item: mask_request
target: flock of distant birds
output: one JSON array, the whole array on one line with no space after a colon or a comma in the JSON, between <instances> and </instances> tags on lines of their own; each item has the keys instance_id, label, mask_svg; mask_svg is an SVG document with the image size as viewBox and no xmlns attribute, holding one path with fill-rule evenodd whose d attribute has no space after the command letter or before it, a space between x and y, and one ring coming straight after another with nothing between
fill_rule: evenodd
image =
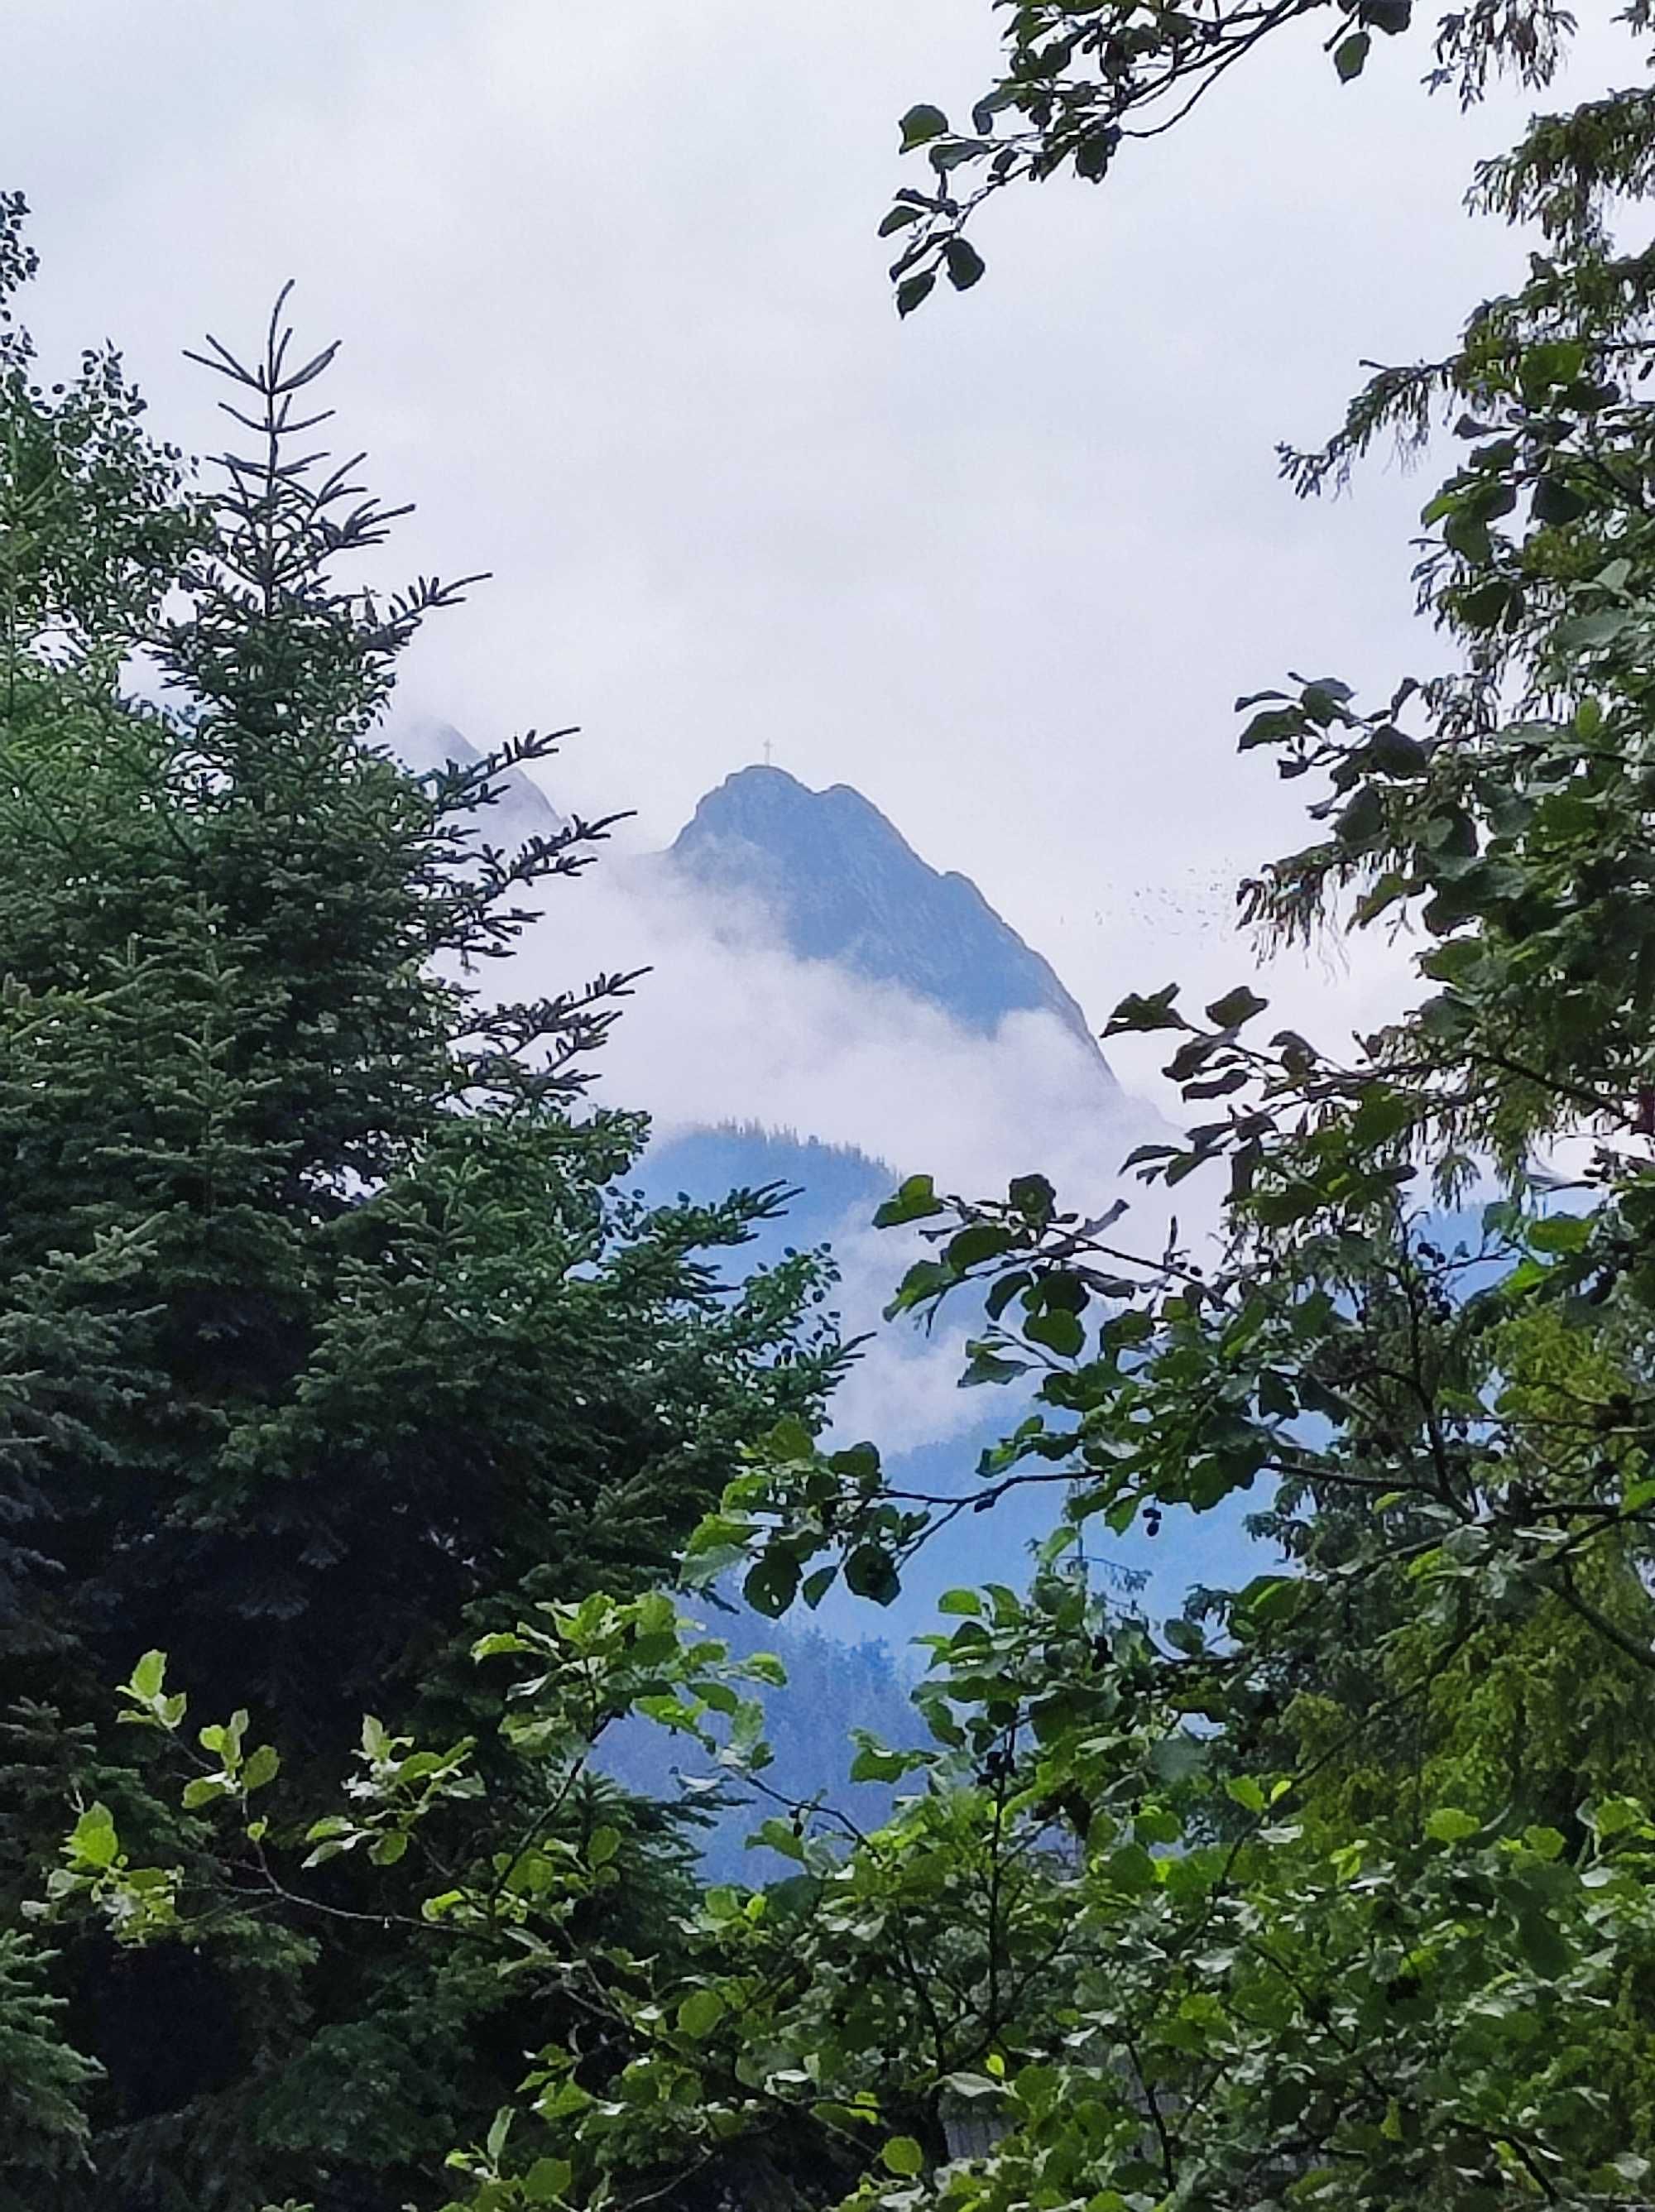
<instances>
[{"instance_id":1,"label":"flock of distant birds","mask_svg":"<svg viewBox=\"0 0 1655 2212\"><path fill-rule=\"evenodd\" d=\"M1234 872L1189 872L1182 876L1149 884L1122 886L1116 898L1093 909L1092 921L1103 928L1127 927L1161 937L1202 937L1234 928L1236 915L1235 885L1243 872L1238 866Z\"/></svg>"}]
</instances>

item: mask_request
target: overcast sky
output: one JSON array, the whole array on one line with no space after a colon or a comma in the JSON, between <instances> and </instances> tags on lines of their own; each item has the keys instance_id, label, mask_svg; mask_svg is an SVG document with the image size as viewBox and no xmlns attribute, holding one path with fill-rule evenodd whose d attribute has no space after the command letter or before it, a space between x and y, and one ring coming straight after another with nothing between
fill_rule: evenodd
<instances>
[{"instance_id":1,"label":"overcast sky","mask_svg":"<svg viewBox=\"0 0 1655 2212\"><path fill-rule=\"evenodd\" d=\"M484 742L531 723L581 723L558 788L581 808L636 807L636 843L664 842L709 785L764 750L812 783L854 782L935 863L970 872L1100 1018L1120 991L1186 969L1218 988L1237 964L1214 930L1233 874L1293 838L1293 789L1234 756L1232 699L1293 667L1386 684L1437 651L1411 623L1407 538L1428 481L1372 469L1347 502L1298 505L1276 480L1273 441L1329 429L1365 357L1404 357L1440 347L1469 305L1519 265L1515 240L1458 212L1473 158L1505 143L1522 110L1508 97L1469 116L1419 88L1423 44L1381 45L1368 79L1339 89L1315 33L1291 40L1101 191L1066 183L1009 199L982 228L989 279L898 325L873 229L897 181L895 117L922 96L964 109L993 65L988 0L646 0L602 9L556 0L7 0L0 126L5 173L33 203L45 269L31 314L48 356L107 333L125 344L165 430L198 448L216 439L209 380L178 358L203 330L250 341L278 283L294 276L301 335L346 341L331 394L384 493L419 502L399 544L407 568L495 572L468 609L435 626L408 670L411 700ZM1325 971L1287 989L1347 1023L1360 994ZM1617 58L1601 43L1578 66L1570 88L1595 89Z\"/></svg>"}]
</instances>

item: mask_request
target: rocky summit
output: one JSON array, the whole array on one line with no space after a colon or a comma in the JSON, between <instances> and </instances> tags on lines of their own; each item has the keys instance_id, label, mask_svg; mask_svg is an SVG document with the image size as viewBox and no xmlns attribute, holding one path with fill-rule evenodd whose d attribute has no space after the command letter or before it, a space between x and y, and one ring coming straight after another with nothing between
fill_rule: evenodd
<instances>
[{"instance_id":1,"label":"rocky summit","mask_svg":"<svg viewBox=\"0 0 1655 2212\"><path fill-rule=\"evenodd\" d=\"M704 798L670 849L669 860L687 878L712 891L761 903L797 957L832 962L873 981L897 985L944 1008L961 1026L987 1035L1011 1012L1049 1012L1103 1060L1082 1011L1050 966L994 908L969 878L929 866L871 801L847 785L812 791L782 769L755 765L739 770Z\"/></svg>"}]
</instances>

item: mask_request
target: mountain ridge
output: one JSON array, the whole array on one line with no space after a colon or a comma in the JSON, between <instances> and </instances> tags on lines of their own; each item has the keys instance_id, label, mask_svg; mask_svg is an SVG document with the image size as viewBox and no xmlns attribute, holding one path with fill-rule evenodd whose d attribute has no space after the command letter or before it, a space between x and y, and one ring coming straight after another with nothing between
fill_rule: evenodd
<instances>
[{"instance_id":1,"label":"mountain ridge","mask_svg":"<svg viewBox=\"0 0 1655 2212\"><path fill-rule=\"evenodd\" d=\"M894 984L937 1005L967 1030L990 1036L1009 1014L1048 1012L1086 1047L1112 1087L1115 1081L1082 1010L1050 964L995 910L970 878L932 867L872 801L846 783L813 791L783 769L755 764L736 771L703 799L664 857L683 878L714 894L758 902L796 957L831 961L871 981Z\"/></svg>"}]
</instances>

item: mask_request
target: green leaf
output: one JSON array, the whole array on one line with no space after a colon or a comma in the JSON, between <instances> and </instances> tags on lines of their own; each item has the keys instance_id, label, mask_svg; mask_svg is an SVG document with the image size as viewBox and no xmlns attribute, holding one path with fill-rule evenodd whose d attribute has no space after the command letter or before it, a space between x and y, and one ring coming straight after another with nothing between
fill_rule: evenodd
<instances>
[{"instance_id":1,"label":"green leaf","mask_svg":"<svg viewBox=\"0 0 1655 2212\"><path fill-rule=\"evenodd\" d=\"M1299 706L1285 705L1268 708L1251 718L1238 742L1238 750L1250 750L1269 744L1287 744L1307 735L1309 726L1304 712Z\"/></svg>"},{"instance_id":2,"label":"green leaf","mask_svg":"<svg viewBox=\"0 0 1655 2212\"><path fill-rule=\"evenodd\" d=\"M945 1250L948 1265L961 1273L986 1260L999 1257L1010 1249L1013 1241L1011 1231L995 1224L976 1223L963 1229L948 1242Z\"/></svg>"},{"instance_id":3,"label":"green leaf","mask_svg":"<svg viewBox=\"0 0 1655 2212\"><path fill-rule=\"evenodd\" d=\"M944 248L945 261L950 282L957 290L968 289L978 282L985 271L985 264L981 256L969 240L958 234L948 238Z\"/></svg>"},{"instance_id":4,"label":"green leaf","mask_svg":"<svg viewBox=\"0 0 1655 2212\"><path fill-rule=\"evenodd\" d=\"M1031 1342L1046 1347L1062 1358L1073 1358L1079 1354L1085 1343L1085 1327L1078 1316L1061 1308L1050 1308L1030 1318L1023 1325L1022 1334Z\"/></svg>"},{"instance_id":5,"label":"green leaf","mask_svg":"<svg viewBox=\"0 0 1655 2212\"><path fill-rule=\"evenodd\" d=\"M767 1551L751 1568L743 1581L743 1593L748 1603L768 1618L776 1619L787 1611L797 1592L800 1570L796 1558L786 1550L774 1548Z\"/></svg>"},{"instance_id":6,"label":"green leaf","mask_svg":"<svg viewBox=\"0 0 1655 2212\"><path fill-rule=\"evenodd\" d=\"M891 1320L916 1305L943 1296L955 1285L958 1279L951 1267L938 1261L922 1260L916 1262L905 1271L895 1297L885 1310L885 1319Z\"/></svg>"},{"instance_id":7,"label":"green leaf","mask_svg":"<svg viewBox=\"0 0 1655 2212\"><path fill-rule=\"evenodd\" d=\"M853 1595L867 1598L881 1605L889 1605L900 1593L900 1581L890 1554L873 1544L863 1544L852 1550L844 1565L845 1583Z\"/></svg>"},{"instance_id":8,"label":"green leaf","mask_svg":"<svg viewBox=\"0 0 1655 2212\"><path fill-rule=\"evenodd\" d=\"M160 1696L163 1688L167 1661L165 1652L152 1649L144 1654L133 1670L130 1686L135 1695L146 1703L151 1702Z\"/></svg>"},{"instance_id":9,"label":"green leaf","mask_svg":"<svg viewBox=\"0 0 1655 2212\"><path fill-rule=\"evenodd\" d=\"M1601 1802L1588 1809L1586 1816L1589 1824L1601 1840L1642 1828L1646 1817L1642 1808L1635 1800L1627 1797L1614 1797Z\"/></svg>"},{"instance_id":10,"label":"green leaf","mask_svg":"<svg viewBox=\"0 0 1655 2212\"><path fill-rule=\"evenodd\" d=\"M764 1438L766 1455L775 1461L808 1461L815 1456L815 1441L809 1428L800 1420L789 1417L776 1424Z\"/></svg>"},{"instance_id":11,"label":"green leaf","mask_svg":"<svg viewBox=\"0 0 1655 2212\"><path fill-rule=\"evenodd\" d=\"M1356 849L1365 848L1376 839L1384 822L1384 802L1378 787L1371 784L1363 784L1337 816L1335 827L1341 842Z\"/></svg>"},{"instance_id":12,"label":"green leaf","mask_svg":"<svg viewBox=\"0 0 1655 2212\"><path fill-rule=\"evenodd\" d=\"M588 1864L594 1868L601 1868L615 1859L621 1847L622 1838L620 1832L611 1826L600 1826L593 1831L587 1844L586 1856Z\"/></svg>"},{"instance_id":13,"label":"green leaf","mask_svg":"<svg viewBox=\"0 0 1655 2212\"><path fill-rule=\"evenodd\" d=\"M113 1866L119 1855L119 1840L113 1817L108 1807L98 1801L81 1814L68 1840L72 1855L91 1866L104 1869Z\"/></svg>"},{"instance_id":14,"label":"green leaf","mask_svg":"<svg viewBox=\"0 0 1655 2212\"><path fill-rule=\"evenodd\" d=\"M1274 1368L1264 1368L1259 1373L1256 1389L1256 1400L1260 1414L1269 1419L1293 1419L1299 1410L1297 1396L1287 1378Z\"/></svg>"},{"instance_id":15,"label":"green leaf","mask_svg":"<svg viewBox=\"0 0 1655 2212\"><path fill-rule=\"evenodd\" d=\"M1044 1175L1034 1174L1013 1177L1008 1187L1008 1204L1025 1219L1038 1225L1050 1221L1056 1209L1056 1195L1053 1185Z\"/></svg>"},{"instance_id":16,"label":"green leaf","mask_svg":"<svg viewBox=\"0 0 1655 2212\"><path fill-rule=\"evenodd\" d=\"M985 1297L985 1310L989 1320L999 1320L1014 1297L1029 1287L1033 1279L1031 1272L1024 1267L1000 1274Z\"/></svg>"},{"instance_id":17,"label":"green leaf","mask_svg":"<svg viewBox=\"0 0 1655 2212\"><path fill-rule=\"evenodd\" d=\"M933 1176L917 1174L906 1179L893 1196L882 1202L873 1215L874 1226L881 1228L899 1225L942 1212L944 1203L936 1195Z\"/></svg>"},{"instance_id":18,"label":"green leaf","mask_svg":"<svg viewBox=\"0 0 1655 2212\"><path fill-rule=\"evenodd\" d=\"M725 2016L727 2007L723 1997L716 1989L708 1986L691 1991L679 2004L676 2017L679 2032L697 2040L703 2039L713 2031Z\"/></svg>"},{"instance_id":19,"label":"green leaf","mask_svg":"<svg viewBox=\"0 0 1655 2212\"><path fill-rule=\"evenodd\" d=\"M938 1601L938 1611L945 1614L975 1618L982 1616L984 1611L983 1601L979 1592L970 1588L955 1588L945 1592Z\"/></svg>"},{"instance_id":20,"label":"green leaf","mask_svg":"<svg viewBox=\"0 0 1655 2212\"><path fill-rule=\"evenodd\" d=\"M947 133L951 126L946 114L935 106L922 103L912 107L900 118L901 151L907 152Z\"/></svg>"},{"instance_id":21,"label":"green leaf","mask_svg":"<svg viewBox=\"0 0 1655 2212\"><path fill-rule=\"evenodd\" d=\"M1001 1385L1016 1380L1019 1376L1031 1371L1031 1363L1008 1358L980 1343L972 1343L967 1347L970 1357L959 1378L960 1388L972 1388L988 1385Z\"/></svg>"},{"instance_id":22,"label":"green leaf","mask_svg":"<svg viewBox=\"0 0 1655 2212\"><path fill-rule=\"evenodd\" d=\"M1340 718L1340 710L1348 705L1354 696L1353 686L1337 677L1325 676L1305 685L1300 696L1300 704L1305 713L1320 727L1326 727Z\"/></svg>"},{"instance_id":23,"label":"green leaf","mask_svg":"<svg viewBox=\"0 0 1655 2212\"><path fill-rule=\"evenodd\" d=\"M475 1662L492 1656L520 1653L531 1648L522 1638L513 1632L496 1632L484 1636L472 1644L471 1656Z\"/></svg>"},{"instance_id":24,"label":"green leaf","mask_svg":"<svg viewBox=\"0 0 1655 2212\"><path fill-rule=\"evenodd\" d=\"M864 1741L853 1759L849 1772L849 1778L854 1783L886 1783L899 1780L909 1772L916 1762L916 1754L891 1751L869 1740Z\"/></svg>"},{"instance_id":25,"label":"green leaf","mask_svg":"<svg viewBox=\"0 0 1655 2212\"><path fill-rule=\"evenodd\" d=\"M953 2097L967 2102L976 2102L989 2099L999 2099L1005 2094L1004 2084L986 2075L962 2072L946 2075L942 2086Z\"/></svg>"},{"instance_id":26,"label":"green leaf","mask_svg":"<svg viewBox=\"0 0 1655 2212\"><path fill-rule=\"evenodd\" d=\"M276 1778L280 1767L279 1753L274 1746L265 1744L257 1747L248 1758L241 1777L244 1788L250 1792L265 1786Z\"/></svg>"},{"instance_id":27,"label":"green leaf","mask_svg":"<svg viewBox=\"0 0 1655 2212\"><path fill-rule=\"evenodd\" d=\"M1269 1001L1244 986L1238 986L1206 1007L1208 1017L1220 1028L1237 1028L1267 1008Z\"/></svg>"},{"instance_id":28,"label":"green leaf","mask_svg":"<svg viewBox=\"0 0 1655 2212\"><path fill-rule=\"evenodd\" d=\"M1341 81L1348 82L1361 74L1369 55L1372 42L1370 34L1365 31L1356 31L1341 41L1334 53L1335 66Z\"/></svg>"},{"instance_id":29,"label":"green leaf","mask_svg":"<svg viewBox=\"0 0 1655 2212\"><path fill-rule=\"evenodd\" d=\"M1567 1972L1574 1962L1574 1952L1555 1920L1541 1911L1522 1913L1518 1923L1518 1947L1525 1960L1538 1976L1546 1980L1556 1980Z\"/></svg>"},{"instance_id":30,"label":"green leaf","mask_svg":"<svg viewBox=\"0 0 1655 2212\"><path fill-rule=\"evenodd\" d=\"M1186 1028L1190 1026L1172 1006L1179 987L1171 983L1153 994L1129 994L1115 1006L1103 1031L1105 1038L1122 1033Z\"/></svg>"},{"instance_id":31,"label":"green leaf","mask_svg":"<svg viewBox=\"0 0 1655 2212\"><path fill-rule=\"evenodd\" d=\"M1589 511L1591 502L1579 491L1561 478L1549 477L1540 479L1532 496L1530 513L1535 522L1550 526L1565 525L1576 520Z\"/></svg>"},{"instance_id":32,"label":"green leaf","mask_svg":"<svg viewBox=\"0 0 1655 2212\"><path fill-rule=\"evenodd\" d=\"M1266 1575L1255 1577L1239 1592L1235 1602L1235 1610L1253 1630L1273 1626L1293 1618L1307 1595L1305 1583L1299 1577L1285 1575Z\"/></svg>"},{"instance_id":33,"label":"green leaf","mask_svg":"<svg viewBox=\"0 0 1655 2212\"><path fill-rule=\"evenodd\" d=\"M919 2142L910 2136L900 2136L889 2139L883 2146L879 2154L881 2161L889 2172L902 2178L920 2175L925 2167L924 2154Z\"/></svg>"},{"instance_id":34,"label":"green leaf","mask_svg":"<svg viewBox=\"0 0 1655 2212\"><path fill-rule=\"evenodd\" d=\"M1386 723L1375 731L1368 744L1368 756L1374 767L1385 775L1405 779L1422 775L1430 764L1430 755L1425 744L1394 726Z\"/></svg>"},{"instance_id":35,"label":"green leaf","mask_svg":"<svg viewBox=\"0 0 1655 2212\"><path fill-rule=\"evenodd\" d=\"M896 301L899 316L905 318L928 297L934 287L936 277L934 270L926 270L907 277L897 285Z\"/></svg>"},{"instance_id":36,"label":"green leaf","mask_svg":"<svg viewBox=\"0 0 1655 2212\"><path fill-rule=\"evenodd\" d=\"M1590 1244L1594 1226L1589 1217L1557 1212L1534 1220L1528 1228L1528 1242L1538 1251L1550 1255L1564 1255L1581 1252Z\"/></svg>"},{"instance_id":37,"label":"green leaf","mask_svg":"<svg viewBox=\"0 0 1655 2212\"><path fill-rule=\"evenodd\" d=\"M793 1861L802 1863L806 1856L801 1834L787 1821L776 1817L771 1817L763 1821L749 1839L750 1843L768 1847Z\"/></svg>"},{"instance_id":38,"label":"green leaf","mask_svg":"<svg viewBox=\"0 0 1655 2212\"><path fill-rule=\"evenodd\" d=\"M1473 1815L1457 1808L1446 1806L1434 1808L1427 1818L1424 1825L1426 1832L1433 1840L1448 1844L1460 1843L1477 1832L1482 1824Z\"/></svg>"},{"instance_id":39,"label":"green leaf","mask_svg":"<svg viewBox=\"0 0 1655 2212\"><path fill-rule=\"evenodd\" d=\"M552 2202L562 2198L569 2188L573 2177L573 2167L568 2160L543 2156L535 2161L522 2179L522 2192L526 2201L538 2203Z\"/></svg>"},{"instance_id":40,"label":"green leaf","mask_svg":"<svg viewBox=\"0 0 1655 2212\"><path fill-rule=\"evenodd\" d=\"M1353 1144L1366 1149L1388 1144L1415 1125L1421 1111L1416 1102L1402 1093L1375 1085L1366 1091L1348 1126Z\"/></svg>"}]
</instances>

